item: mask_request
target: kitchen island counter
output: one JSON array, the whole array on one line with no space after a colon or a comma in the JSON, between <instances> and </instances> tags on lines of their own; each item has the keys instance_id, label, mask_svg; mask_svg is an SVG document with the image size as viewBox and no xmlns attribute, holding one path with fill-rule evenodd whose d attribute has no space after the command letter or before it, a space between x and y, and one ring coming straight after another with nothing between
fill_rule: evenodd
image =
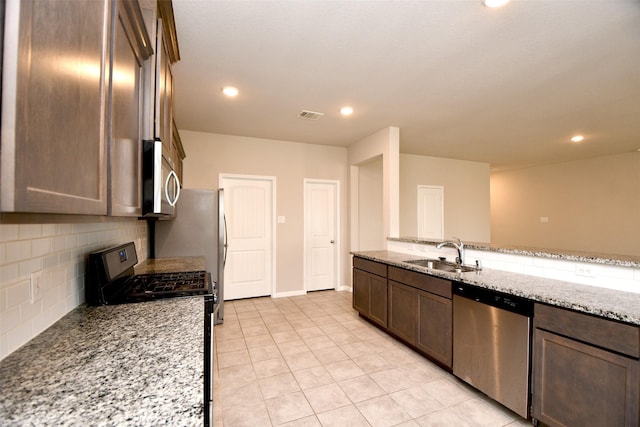
<instances>
[{"instance_id":1,"label":"kitchen island counter","mask_svg":"<svg viewBox=\"0 0 640 427\"><path fill-rule=\"evenodd\" d=\"M629 255L614 255L614 254L566 250L532 247L500 245L487 243L469 242L464 242L466 248L507 254L529 256L558 260L573 261L634 268L640 268L640 257ZM443 240L437 240L414 237L404 237L396 238L388 237L387 241L434 245L440 244Z\"/></svg>"},{"instance_id":2,"label":"kitchen island counter","mask_svg":"<svg viewBox=\"0 0 640 427\"><path fill-rule=\"evenodd\" d=\"M354 256L360 257L409 270L502 292L555 306L574 310L636 325L640 325L640 294L590 286L533 276L497 270L485 269L477 272L457 273L450 273L433 269L429 269L404 262L413 259L417 259L421 257L390 251L374 251L352 252Z\"/></svg>"},{"instance_id":3,"label":"kitchen island counter","mask_svg":"<svg viewBox=\"0 0 640 427\"><path fill-rule=\"evenodd\" d=\"M202 297L190 297L122 305L93 307L79 306L35 338L0 362L0 426L41 425L103 425L107 426L176 425L203 425L203 328L204 306Z\"/></svg>"}]
</instances>

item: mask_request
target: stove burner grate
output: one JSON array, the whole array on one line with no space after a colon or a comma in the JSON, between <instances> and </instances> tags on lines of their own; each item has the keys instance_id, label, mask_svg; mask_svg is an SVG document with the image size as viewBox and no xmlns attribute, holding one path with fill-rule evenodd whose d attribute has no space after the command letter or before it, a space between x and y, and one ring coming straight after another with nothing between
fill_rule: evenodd
<instances>
[{"instance_id":1,"label":"stove burner grate","mask_svg":"<svg viewBox=\"0 0 640 427\"><path fill-rule=\"evenodd\" d=\"M207 288L206 281L206 271L169 273L136 275L130 279L130 294L155 294L191 291L199 291Z\"/></svg>"}]
</instances>

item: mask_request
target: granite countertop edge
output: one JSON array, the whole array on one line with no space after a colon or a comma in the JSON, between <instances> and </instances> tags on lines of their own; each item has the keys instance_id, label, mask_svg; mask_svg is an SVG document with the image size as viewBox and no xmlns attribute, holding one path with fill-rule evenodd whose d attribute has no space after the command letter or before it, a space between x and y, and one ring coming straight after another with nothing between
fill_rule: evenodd
<instances>
[{"instance_id":1,"label":"granite countertop edge","mask_svg":"<svg viewBox=\"0 0 640 427\"><path fill-rule=\"evenodd\" d=\"M0 362L0 422L3 426L40 425L73 426L88 422L106 426L171 425L201 425L203 421L204 335L203 331L204 299L196 296L120 305L93 307L82 305L68 313L50 327Z\"/></svg>"},{"instance_id":2,"label":"granite countertop edge","mask_svg":"<svg viewBox=\"0 0 640 427\"><path fill-rule=\"evenodd\" d=\"M640 257L628 255L617 255L601 253L594 253L564 250L543 248L508 246L495 245L488 243L468 242L464 241L466 249L487 251L507 254L529 256L541 257L558 260L593 263L625 267L640 268ZM436 245L443 240L437 240L414 237L388 237L387 240L392 241L410 243Z\"/></svg>"},{"instance_id":3,"label":"granite countertop edge","mask_svg":"<svg viewBox=\"0 0 640 427\"><path fill-rule=\"evenodd\" d=\"M384 251L361 251L351 252L352 255L393 266L426 274L526 298L533 301L573 310L609 319L640 326L640 294L585 285L528 275L489 269L484 269L478 272L452 273L431 269L408 263L403 261L423 258L396 252L383 250Z\"/></svg>"}]
</instances>

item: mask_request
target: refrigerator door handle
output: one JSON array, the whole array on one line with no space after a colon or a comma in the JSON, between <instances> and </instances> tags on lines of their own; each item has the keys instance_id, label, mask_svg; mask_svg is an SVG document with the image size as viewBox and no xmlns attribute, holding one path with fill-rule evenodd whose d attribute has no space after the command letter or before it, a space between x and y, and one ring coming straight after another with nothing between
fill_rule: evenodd
<instances>
[{"instance_id":1,"label":"refrigerator door handle","mask_svg":"<svg viewBox=\"0 0 640 427\"><path fill-rule=\"evenodd\" d=\"M228 244L227 225L226 219L226 215L223 216L224 226L224 252L223 263L223 267L226 266L227 252Z\"/></svg>"}]
</instances>

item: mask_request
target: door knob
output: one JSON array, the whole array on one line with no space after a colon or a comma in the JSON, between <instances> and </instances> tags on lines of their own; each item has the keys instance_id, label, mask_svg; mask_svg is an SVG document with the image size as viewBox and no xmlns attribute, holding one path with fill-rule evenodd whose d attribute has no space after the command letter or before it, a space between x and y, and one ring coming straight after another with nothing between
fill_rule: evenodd
<instances>
[{"instance_id":1,"label":"door knob","mask_svg":"<svg viewBox=\"0 0 640 427\"><path fill-rule=\"evenodd\" d=\"M330 243L333 244L336 242L333 240L331 240Z\"/></svg>"}]
</instances>

